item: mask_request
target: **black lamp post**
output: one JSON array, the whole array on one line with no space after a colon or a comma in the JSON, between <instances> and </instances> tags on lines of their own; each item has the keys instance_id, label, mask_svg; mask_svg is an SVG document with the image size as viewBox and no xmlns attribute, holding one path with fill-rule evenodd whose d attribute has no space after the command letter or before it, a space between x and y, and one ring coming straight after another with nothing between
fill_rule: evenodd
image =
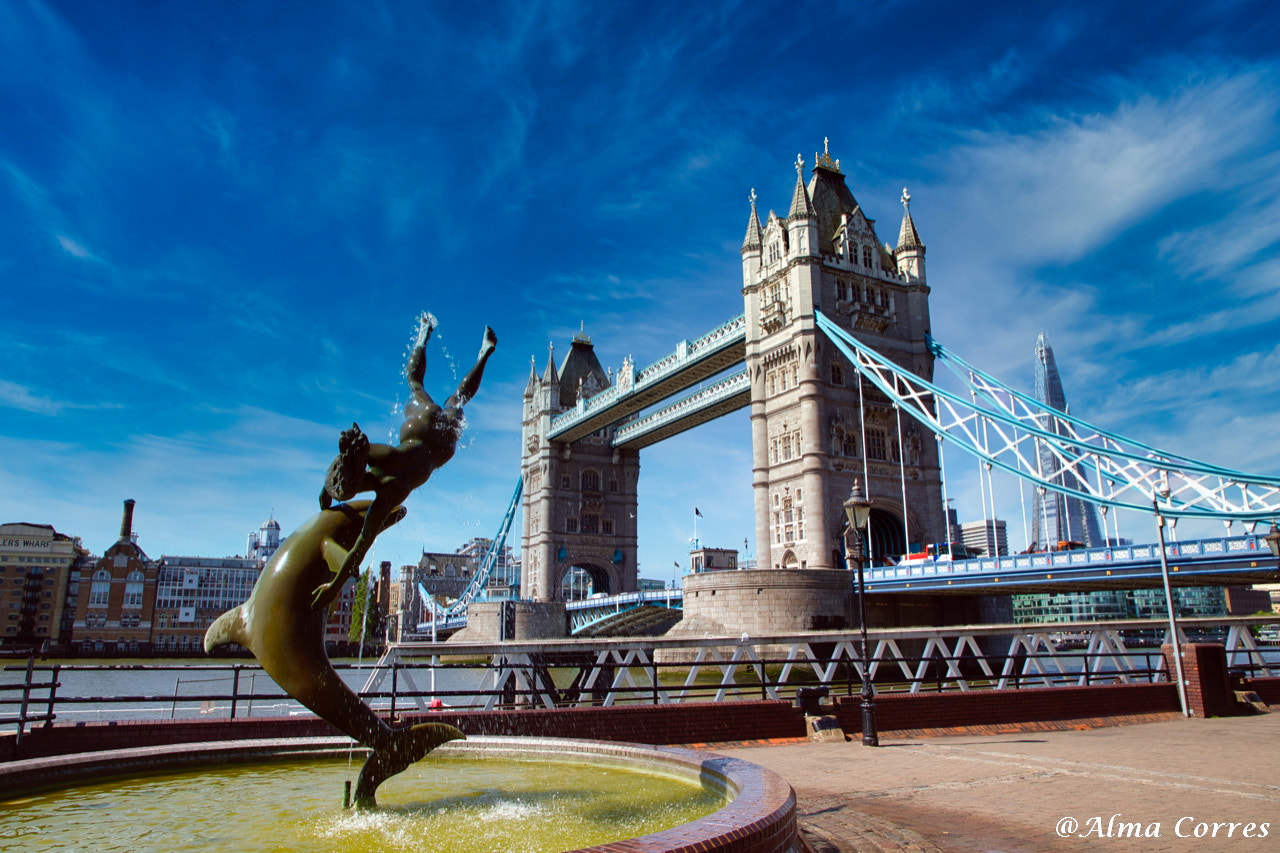
<instances>
[{"instance_id":1,"label":"black lamp post","mask_svg":"<svg viewBox=\"0 0 1280 853\"><path fill-rule=\"evenodd\" d=\"M861 639L862 677L861 684L862 743L866 746L879 746L875 716L874 687L869 675L869 662L865 595L864 556L859 531L866 527L872 505L862 492L859 481L855 479L849 496L843 504L847 524L845 530L846 560L850 571L854 571L856 562L858 604Z\"/></svg>"}]
</instances>

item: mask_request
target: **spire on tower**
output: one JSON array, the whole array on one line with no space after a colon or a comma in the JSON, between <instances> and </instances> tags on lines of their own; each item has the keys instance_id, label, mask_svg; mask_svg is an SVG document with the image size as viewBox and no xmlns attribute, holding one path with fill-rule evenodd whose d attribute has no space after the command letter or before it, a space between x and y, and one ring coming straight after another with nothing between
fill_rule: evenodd
<instances>
[{"instance_id":1,"label":"spire on tower","mask_svg":"<svg viewBox=\"0 0 1280 853\"><path fill-rule=\"evenodd\" d=\"M797 154L796 164L797 179L788 216L789 219L809 218L814 216L815 212L803 180L804 161L802 155Z\"/></svg>"},{"instance_id":2,"label":"spire on tower","mask_svg":"<svg viewBox=\"0 0 1280 853\"><path fill-rule=\"evenodd\" d=\"M750 213L742 249L744 253L751 249L760 250L762 246L762 229L756 206L757 195L753 187L749 195Z\"/></svg>"},{"instance_id":3,"label":"spire on tower","mask_svg":"<svg viewBox=\"0 0 1280 853\"><path fill-rule=\"evenodd\" d=\"M905 186L900 200L904 208L904 214L900 228L897 247L898 252L905 249L919 249L923 251L925 247L920 239L919 235L909 210L910 194Z\"/></svg>"},{"instance_id":4,"label":"spire on tower","mask_svg":"<svg viewBox=\"0 0 1280 853\"><path fill-rule=\"evenodd\" d=\"M537 386L538 379L536 369L536 357L531 354L530 359L530 372L524 392L524 397L532 397Z\"/></svg>"},{"instance_id":5,"label":"spire on tower","mask_svg":"<svg viewBox=\"0 0 1280 853\"><path fill-rule=\"evenodd\" d=\"M557 371L554 362L554 343L549 341L548 344L548 358L546 367L543 373L542 380L549 383L558 383L559 379Z\"/></svg>"}]
</instances>

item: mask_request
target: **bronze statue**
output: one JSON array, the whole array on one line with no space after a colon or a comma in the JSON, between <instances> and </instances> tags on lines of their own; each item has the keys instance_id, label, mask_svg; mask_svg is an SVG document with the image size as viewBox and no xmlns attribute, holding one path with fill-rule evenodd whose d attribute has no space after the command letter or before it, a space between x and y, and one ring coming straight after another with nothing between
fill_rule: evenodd
<instances>
[{"instance_id":1,"label":"bronze statue","mask_svg":"<svg viewBox=\"0 0 1280 853\"><path fill-rule=\"evenodd\" d=\"M320 498L321 509L327 509L334 499L347 500L364 491L373 491L375 495L359 537L335 577L315 590L316 604L329 603L348 579L353 577L388 514L453 456L464 421L462 407L477 393L486 362L496 346L497 338L491 328L486 326L476 362L442 408L435 403L422 386L426 365L425 347L434 328L434 318L425 313L420 319L417 340L405 368L411 395L405 406L399 444L395 446L369 442L356 423L339 438L339 456L331 464Z\"/></svg>"},{"instance_id":2,"label":"bronze statue","mask_svg":"<svg viewBox=\"0 0 1280 853\"><path fill-rule=\"evenodd\" d=\"M247 602L219 617L205 634L205 652L233 642L248 648L279 686L319 716L373 751L361 769L354 795L357 807L375 807L377 785L445 742L465 737L456 727L435 723L393 728L376 715L339 677L325 654L324 634L329 606L358 567L378 534L405 516L401 502L453 456L463 424L462 406L477 392L485 365L498 340L487 326L477 361L442 409L424 391L425 347L434 327L433 317L421 316L417 340L405 369L411 391L398 446L370 443L356 424L341 434L338 457L330 467L320 499L321 510L286 539L262 571ZM374 491L374 499L335 504L332 499L347 500L362 491Z\"/></svg>"},{"instance_id":3,"label":"bronze statue","mask_svg":"<svg viewBox=\"0 0 1280 853\"><path fill-rule=\"evenodd\" d=\"M324 634L328 608L312 603L316 583L338 570L349 549L366 528L370 501L357 501L320 511L290 535L266 564L247 602L221 615L206 632L204 646L206 652L232 642L249 649L278 685L316 714L373 751L360 772L354 799L358 807L376 807L375 791L379 784L445 742L466 737L454 726L432 723L394 729L377 716L338 676L325 653ZM384 519L381 530L399 521L406 512L397 506Z\"/></svg>"}]
</instances>

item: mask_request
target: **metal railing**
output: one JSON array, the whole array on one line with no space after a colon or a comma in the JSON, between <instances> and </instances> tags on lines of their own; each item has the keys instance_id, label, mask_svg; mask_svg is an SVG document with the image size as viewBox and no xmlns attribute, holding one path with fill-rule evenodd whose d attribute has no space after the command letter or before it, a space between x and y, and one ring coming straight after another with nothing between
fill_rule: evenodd
<instances>
[{"instance_id":1,"label":"metal railing","mask_svg":"<svg viewBox=\"0 0 1280 853\"><path fill-rule=\"evenodd\" d=\"M792 698L800 687L823 685L833 693L854 694L864 674L862 650L855 632L841 631L758 637L684 639L658 638L564 640L495 644L404 644L392 647L377 664L334 666L374 710L391 716L408 711L575 707ZM941 692L1167 681L1159 645L1166 639L1159 619L1130 622L871 630L865 671L883 693ZM33 660L3 670L21 677L0 687L0 720L16 736L14 749L32 725L73 722L89 713L101 720L275 717L311 714L279 690L256 664L134 665L41 664ZM1187 639L1215 639L1225 644L1232 672L1255 676L1280 676L1280 650L1260 647L1249 628L1276 620L1255 617L1235 619L1186 619L1180 627ZM93 693L64 688L111 672L126 689ZM127 689L131 676L155 685L165 673L173 673L172 688ZM182 693L183 685L196 685L195 692Z\"/></svg>"}]
</instances>

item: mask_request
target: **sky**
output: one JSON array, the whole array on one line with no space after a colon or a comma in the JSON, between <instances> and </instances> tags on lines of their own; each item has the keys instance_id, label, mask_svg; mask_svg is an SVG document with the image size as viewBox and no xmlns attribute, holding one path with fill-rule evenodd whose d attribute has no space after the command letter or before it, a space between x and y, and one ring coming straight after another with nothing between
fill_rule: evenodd
<instances>
[{"instance_id":1,"label":"sky","mask_svg":"<svg viewBox=\"0 0 1280 853\"><path fill-rule=\"evenodd\" d=\"M333 2L181 4L8 1L0 7L0 367L0 520L52 524L99 554L117 538L122 500L135 498L138 541L149 554L231 555L269 515L288 532L310 516L339 431L355 420L377 441L398 430L404 358L420 311L440 319L428 356L427 389L442 400L472 361L486 323L500 337L456 456L408 501L409 518L379 538L370 559L405 563L495 532L519 475L521 395L533 356L543 365L550 340L561 355L581 323L605 366L648 363L742 311L740 250L752 187L764 212L787 213L797 151L810 163L826 137L882 241L896 241L904 185L927 253L934 337L986 371L1030 392L1036 334L1048 334L1073 414L1159 447L1257 474L1279 474L1280 310L1280 10L1263 2L1170 4L1148 17L1123 4L785 3L521 3ZM704 543L735 548L752 538L749 422L739 411L641 453L640 575L668 580L687 553L696 505ZM960 520L982 517L975 462L947 460ZM996 480L997 506L1016 548L1022 541L1016 482ZM1120 517L1121 536L1154 539L1149 519Z\"/></svg>"}]
</instances>

